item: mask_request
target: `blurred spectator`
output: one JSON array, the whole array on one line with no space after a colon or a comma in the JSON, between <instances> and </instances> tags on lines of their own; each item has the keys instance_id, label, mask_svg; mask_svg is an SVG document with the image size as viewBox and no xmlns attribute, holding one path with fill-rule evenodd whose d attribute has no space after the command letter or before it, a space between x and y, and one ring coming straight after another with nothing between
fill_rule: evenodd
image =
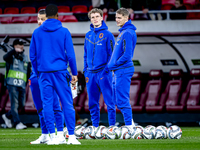
<instances>
[{"instance_id":1,"label":"blurred spectator","mask_svg":"<svg viewBox=\"0 0 200 150\"><path fill-rule=\"evenodd\" d=\"M142 11L144 6L146 2L146 0L121 0L121 7L127 8L130 14L130 19L139 20L146 20L148 19L146 13L142 14L134 14L134 11Z\"/></svg>"},{"instance_id":2,"label":"blurred spectator","mask_svg":"<svg viewBox=\"0 0 200 150\"><path fill-rule=\"evenodd\" d=\"M9 95L11 103L11 110L7 113L2 115L2 117L4 121L8 128L12 128L11 118L13 120L14 124L15 127L16 125L16 129L23 129L27 128L20 120L18 112L20 109L23 113L24 111L25 101L26 97L25 97L27 80L30 76L30 63L28 63L28 56L24 54L24 42L20 39L15 39L13 43L13 49L3 56L3 58L6 62L6 81L7 88L9 92Z\"/></svg>"},{"instance_id":3,"label":"blurred spectator","mask_svg":"<svg viewBox=\"0 0 200 150\"><path fill-rule=\"evenodd\" d=\"M186 8L183 4L183 0L176 0L175 2L175 6L172 7L171 10L186 10ZM170 19L174 20L177 19L186 19L186 15L188 14L184 13L170 13Z\"/></svg>"},{"instance_id":4,"label":"blurred spectator","mask_svg":"<svg viewBox=\"0 0 200 150\"><path fill-rule=\"evenodd\" d=\"M161 10L162 2L162 0L145 0L144 5L143 13L148 13L149 10ZM148 15L149 19L154 20L162 20L162 17L160 13L156 13L154 14L150 14Z\"/></svg>"},{"instance_id":5,"label":"blurred spectator","mask_svg":"<svg viewBox=\"0 0 200 150\"><path fill-rule=\"evenodd\" d=\"M104 20L113 21L115 20L115 14L109 14L109 12L115 12L118 8L117 2L114 0L92 0L92 4L93 8L98 8L103 10L103 13L107 15L108 17L108 18Z\"/></svg>"}]
</instances>

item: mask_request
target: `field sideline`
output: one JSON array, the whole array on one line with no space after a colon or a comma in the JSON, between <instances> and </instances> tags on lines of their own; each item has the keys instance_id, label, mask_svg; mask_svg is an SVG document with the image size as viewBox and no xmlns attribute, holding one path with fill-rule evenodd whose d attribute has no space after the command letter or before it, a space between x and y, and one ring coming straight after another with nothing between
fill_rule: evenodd
<instances>
[{"instance_id":1,"label":"field sideline","mask_svg":"<svg viewBox=\"0 0 200 150\"><path fill-rule=\"evenodd\" d=\"M46 145L31 145L30 142L36 139L40 136L41 132L40 128L34 129L36 128L29 128L25 130L5 129L0 129L0 149L5 150L9 150L13 149L18 150L34 150L32 149L43 150L49 149L60 150L64 149L67 150L94 150L92 149L99 150L127 150L131 149L138 150L167 150L165 149L174 150L200 150L200 127L181 127L182 131L183 131L182 138L178 140L172 140L168 139L164 140L144 140L146 139L135 140L131 139L127 140L107 140L109 139L101 140L84 140L86 139L78 140L83 144L81 145L54 145L50 146Z\"/></svg>"}]
</instances>

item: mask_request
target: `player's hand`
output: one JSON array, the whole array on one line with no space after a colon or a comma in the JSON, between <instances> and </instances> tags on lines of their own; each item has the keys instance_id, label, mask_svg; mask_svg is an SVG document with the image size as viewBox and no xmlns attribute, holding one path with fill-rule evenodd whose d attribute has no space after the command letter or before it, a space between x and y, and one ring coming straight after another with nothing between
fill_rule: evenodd
<instances>
[{"instance_id":1,"label":"player's hand","mask_svg":"<svg viewBox=\"0 0 200 150\"><path fill-rule=\"evenodd\" d=\"M149 9L145 8L144 10L143 8L143 12L144 14L148 13Z\"/></svg>"},{"instance_id":2,"label":"player's hand","mask_svg":"<svg viewBox=\"0 0 200 150\"><path fill-rule=\"evenodd\" d=\"M72 78L71 83L73 87L77 84L76 83L78 80L77 76L72 76Z\"/></svg>"},{"instance_id":3,"label":"player's hand","mask_svg":"<svg viewBox=\"0 0 200 150\"><path fill-rule=\"evenodd\" d=\"M20 48L15 48L15 51L18 52L22 52L24 50Z\"/></svg>"}]
</instances>

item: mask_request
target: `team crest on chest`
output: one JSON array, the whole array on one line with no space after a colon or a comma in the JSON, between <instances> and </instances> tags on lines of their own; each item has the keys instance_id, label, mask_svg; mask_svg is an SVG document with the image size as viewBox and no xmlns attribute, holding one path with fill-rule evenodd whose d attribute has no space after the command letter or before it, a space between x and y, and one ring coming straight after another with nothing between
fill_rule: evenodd
<instances>
[{"instance_id":1,"label":"team crest on chest","mask_svg":"<svg viewBox=\"0 0 200 150\"><path fill-rule=\"evenodd\" d=\"M104 34L102 33L100 33L99 36L99 38L103 38Z\"/></svg>"}]
</instances>

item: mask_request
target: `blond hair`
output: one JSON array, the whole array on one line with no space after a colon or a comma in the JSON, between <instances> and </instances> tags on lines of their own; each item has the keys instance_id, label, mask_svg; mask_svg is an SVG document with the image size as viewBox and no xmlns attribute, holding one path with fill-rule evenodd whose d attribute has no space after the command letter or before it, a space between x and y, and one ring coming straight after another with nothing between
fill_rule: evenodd
<instances>
[{"instance_id":1,"label":"blond hair","mask_svg":"<svg viewBox=\"0 0 200 150\"><path fill-rule=\"evenodd\" d=\"M90 20L91 18L91 14L94 13L98 13L102 16L100 17L103 17L103 11L101 9L96 8L92 9L92 10L88 12L88 16Z\"/></svg>"},{"instance_id":2,"label":"blond hair","mask_svg":"<svg viewBox=\"0 0 200 150\"><path fill-rule=\"evenodd\" d=\"M121 8L116 11L117 14L121 14L123 16L129 16L129 11L128 10L124 8Z\"/></svg>"}]
</instances>

